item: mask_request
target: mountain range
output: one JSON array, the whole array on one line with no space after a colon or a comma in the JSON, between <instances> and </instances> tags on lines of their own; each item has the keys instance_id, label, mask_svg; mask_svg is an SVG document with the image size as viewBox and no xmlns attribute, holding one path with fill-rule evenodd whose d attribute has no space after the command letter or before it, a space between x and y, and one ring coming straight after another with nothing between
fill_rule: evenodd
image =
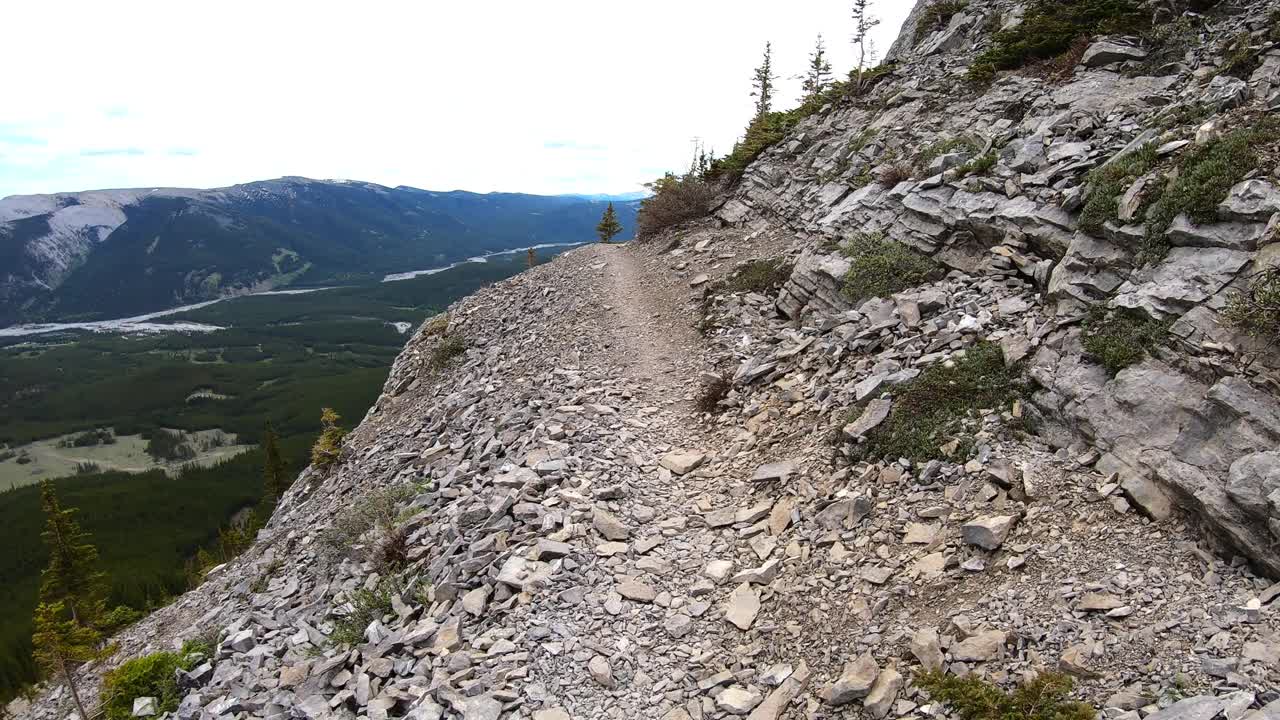
<instances>
[{"instance_id":1,"label":"mountain range","mask_svg":"<svg viewBox=\"0 0 1280 720\"><path fill-rule=\"evenodd\" d=\"M98 319L145 312L230 295L292 286L349 283L371 280L388 273L432 267L484 253L548 243L589 241L608 201L615 200L625 239L632 237L638 200L605 196L545 196L509 193L434 192L405 186L387 187L368 182L288 177L207 190L172 188L104 190L0 198L0 324L39 320Z\"/></svg>"}]
</instances>

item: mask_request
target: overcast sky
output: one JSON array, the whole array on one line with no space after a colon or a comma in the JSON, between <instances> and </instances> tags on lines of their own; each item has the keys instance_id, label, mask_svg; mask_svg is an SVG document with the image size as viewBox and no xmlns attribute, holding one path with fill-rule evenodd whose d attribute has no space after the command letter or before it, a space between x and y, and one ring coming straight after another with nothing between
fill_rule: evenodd
<instances>
[{"instance_id":1,"label":"overcast sky","mask_svg":"<svg viewBox=\"0 0 1280 720\"><path fill-rule=\"evenodd\" d=\"M850 0L650 0L641 4L594 0L344 1L223 0L208 3L64 0L7 3L0 66L6 69L0 104L0 196L113 187L218 186L285 175L355 179L440 190L606 193L632 192L667 169L686 168L695 135L722 152L731 146L751 112L750 78L767 40L772 40L782 108L794 104L804 63L818 33L823 34L838 75L852 67ZM877 48L884 54L914 0L874 0Z\"/></svg>"}]
</instances>

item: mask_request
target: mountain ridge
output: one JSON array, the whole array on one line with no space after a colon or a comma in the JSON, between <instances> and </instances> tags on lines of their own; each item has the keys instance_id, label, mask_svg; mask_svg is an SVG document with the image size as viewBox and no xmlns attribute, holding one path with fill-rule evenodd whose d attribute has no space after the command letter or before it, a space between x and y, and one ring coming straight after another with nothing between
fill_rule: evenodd
<instances>
[{"instance_id":1,"label":"mountain ridge","mask_svg":"<svg viewBox=\"0 0 1280 720\"><path fill-rule=\"evenodd\" d=\"M248 291L374 278L380 273L422 269L489 252L542 243L590 240L606 201L567 196L429 190L348 180L321 180L290 176L211 189L141 188L11 196L0 203L0 323L68 318L96 320L108 315L129 315ZM637 203L620 202L618 211L630 237Z\"/></svg>"}]
</instances>

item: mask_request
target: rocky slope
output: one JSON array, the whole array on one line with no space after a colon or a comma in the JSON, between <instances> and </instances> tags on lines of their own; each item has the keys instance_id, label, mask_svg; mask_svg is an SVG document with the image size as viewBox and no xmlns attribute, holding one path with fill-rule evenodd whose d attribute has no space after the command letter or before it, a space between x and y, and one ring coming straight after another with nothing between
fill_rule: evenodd
<instances>
[{"instance_id":1,"label":"rocky slope","mask_svg":"<svg viewBox=\"0 0 1280 720\"><path fill-rule=\"evenodd\" d=\"M303 472L252 549L195 590L121 635L116 656L81 672L85 687L122 660L212 633L214 656L182 676L181 718L664 718L929 718L949 713L915 684L922 669L978 674L1006 685L1051 669L1076 678L1076 696L1123 720L1263 720L1280 716L1280 614L1277 608L1274 350L1221 322L1223 303L1267 259L1277 215L1274 157L1231 190L1218 223L1172 222L1167 252L1149 264L1138 259L1136 223L1109 222L1096 236L1080 230L1087 174L1159 125L1156 116L1234 87L1206 116L1145 137L1173 158L1276 101L1277 54L1266 34L1267 3L1241 3L1203 16L1203 35L1157 75L1123 72L1135 51L1095 46L1070 79L1003 76L986 93L959 92L966 61L990 40L991 17L1018 18L1011 2L974 0L937 30L894 46L902 65L864 98L816 114L754 164L713 220L683 227L641 246L587 246L467 298L421 329L394 366L383 396L347 441L338 467ZM990 354L1030 383L1026 395L980 409L932 461L866 459L860 450L915 381ZM928 255L945 268L918 286L853 304L842 291L851 260L838 247L849 236L875 231ZM1082 315L1102 305L1143 308L1171 325L1170 339L1113 377L1081 347ZM981 130L983 142L936 156L916 177L886 186L862 178L943 138ZM1248 80L1220 81L1218 41L1254 29L1262 62ZM784 286L733 289L743 262L769 258L794 264ZM55 687L14 711L25 718L67 717L65 691ZM959 177L953 169L989 149L997 156L987 173Z\"/></svg>"},{"instance_id":2,"label":"rocky slope","mask_svg":"<svg viewBox=\"0 0 1280 720\"><path fill-rule=\"evenodd\" d=\"M606 200L573 196L540 196L500 193L435 192L352 181L325 181L293 177L206 190L164 188L16 196L0 199L0 324L26 319L121 317L234 294L300 283L344 282L440 265L485 253L551 242L580 242L592 238ZM635 201L617 204L626 237L634 230Z\"/></svg>"}]
</instances>

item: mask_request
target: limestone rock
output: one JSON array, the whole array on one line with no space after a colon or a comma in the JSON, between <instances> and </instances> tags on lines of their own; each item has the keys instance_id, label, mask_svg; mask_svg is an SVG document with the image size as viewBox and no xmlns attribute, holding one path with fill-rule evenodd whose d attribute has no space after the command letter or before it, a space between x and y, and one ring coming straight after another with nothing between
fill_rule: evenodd
<instances>
[{"instance_id":1,"label":"limestone rock","mask_svg":"<svg viewBox=\"0 0 1280 720\"><path fill-rule=\"evenodd\" d=\"M962 526L962 537L965 542L989 551L998 549L1005 541L1010 531L1017 522L1017 516L1000 515L976 519Z\"/></svg>"},{"instance_id":2,"label":"limestone rock","mask_svg":"<svg viewBox=\"0 0 1280 720\"><path fill-rule=\"evenodd\" d=\"M845 664L840 675L834 683L823 691L822 696L823 701L832 706L840 706L848 704L857 699L867 697L881 672L873 657L867 653Z\"/></svg>"}]
</instances>

